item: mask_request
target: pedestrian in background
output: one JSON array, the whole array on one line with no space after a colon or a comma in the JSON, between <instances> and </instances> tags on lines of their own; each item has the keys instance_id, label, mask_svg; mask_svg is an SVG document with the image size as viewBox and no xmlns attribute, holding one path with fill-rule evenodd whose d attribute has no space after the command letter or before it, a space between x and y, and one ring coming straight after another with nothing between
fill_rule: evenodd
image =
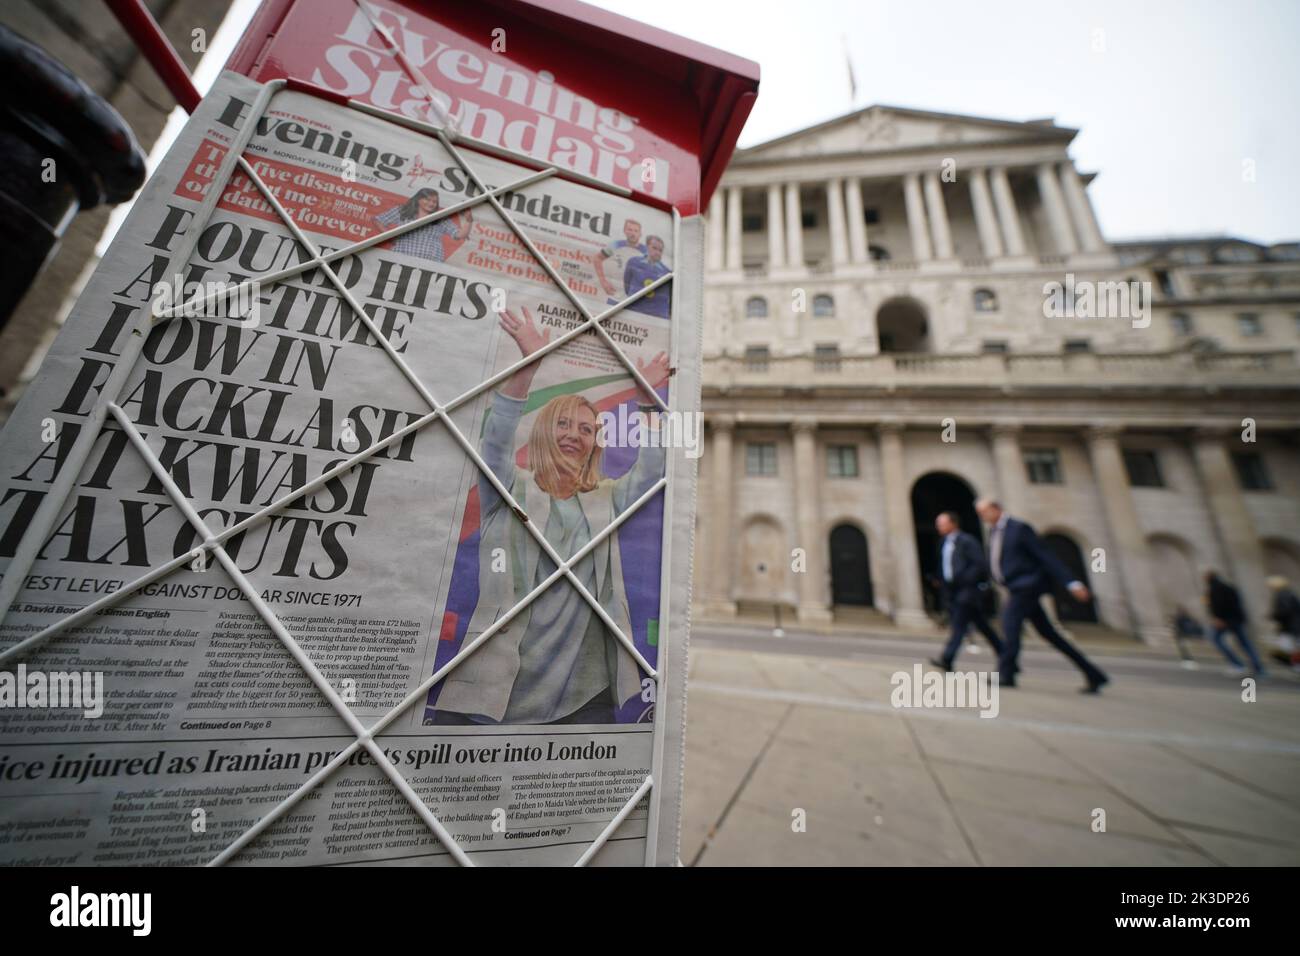
<instances>
[{"instance_id":1,"label":"pedestrian in background","mask_svg":"<svg viewBox=\"0 0 1300 956\"><path fill-rule=\"evenodd\" d=\"M1288 580L1280 575L1267 578L1267 583L1273 595L1270 616L1277 625L1278 635L1276 641L1277 647L1272 656L1293 667L1300 667L1300 599L1291 588Z\"/></svg>"},{"instance_id":2,"label":"pedestrian in background","mask_svg":"<svg viewBox=\"0 0 1300 956\"><path fill-rule=\"evenodd\" d=\"M1254 674L1262 676L1265 670L1247 632L1247 618L1239 591L1211 569L1205 572L1206 591L1205 599L1211 620L1211 639L1220 652L1227 658L1236 673L1245 673L1246 666L1227 643L1225 635L1231 633L1246 654Z\"/></svg>"},{"instance_id":3,"label":"pedestrian in background","mask_svg":"<svg viewBox=\"0 0 1300 956\"><path fill-rule=\"evenodd\" d=\"M1203 625L1189 614L1185 607L1180 605L1175 608L1172 620L1172 627L1176 643L1183 666L1188 669L1197 669L1198 665L1188 652L1184 642L1189 639L1199 639L1205 637Z\"/></svg>"}]
</instances>

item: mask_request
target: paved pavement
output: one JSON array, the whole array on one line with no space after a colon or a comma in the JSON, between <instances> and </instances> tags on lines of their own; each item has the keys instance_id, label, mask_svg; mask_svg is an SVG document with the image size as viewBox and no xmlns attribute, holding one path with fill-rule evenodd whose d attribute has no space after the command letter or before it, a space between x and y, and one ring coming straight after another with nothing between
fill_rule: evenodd
<instances>
[{"instance_id":1,"label":"paved pavement","mask_svg":"<svg viewBox=\"0 0 1300 956\"><path fill-rule=\"evenodd\" d=\"M1028 634L1019 688L1000 690L998 717L981 719L975 709L893 708L891 676L930 656L940 642L897 634L825 635L790 633L776 639L769 628L696 626L691 648L682 862L693 865L1300 865L1300 678L1277 671L1257 683L1255 702L1244 702L1241 679L1227 674L1212 648L1197 647L1198 670L1185 670L1171 653L1115 644L1088 649L1114 680L1098 698L1076 693L1082 681L1068 661ZM990 666L986 650L960 659L959 666L977 670ZM1105 810L1105 832L1095 831L1096 810ZM799 811L807 824L796 833Z\"/></svg>"}]
</instances>

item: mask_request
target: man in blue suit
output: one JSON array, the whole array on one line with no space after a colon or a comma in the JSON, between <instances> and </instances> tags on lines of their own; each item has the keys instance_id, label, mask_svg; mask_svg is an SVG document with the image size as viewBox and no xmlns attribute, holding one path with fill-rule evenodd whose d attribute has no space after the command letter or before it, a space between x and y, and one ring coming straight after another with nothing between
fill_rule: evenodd
<instances>
[{"instance_id":1,"label":"man in blue suit","mask_svg":"<svg viewBox=\"0 0 1300 956\"><path fill-rule=\"evenodd\" d=\"M1053 579L1064 586L1077 601L1089 600L1089 590L1082 582L1075 580L1060 560L1046 547L1030 525L1007 515L996 501L984 497L975 503L976 510L983 521L990 526L990 567L994 580L1008 590L1008 599L1003 614L1003 651L1000 661L1000 685L1014 686L1023 622L1028 619L1045 640L1066 656L1082 671L1087 683L1081 692L1096 694L1109 678L1052 626L1040 603L1041 596L1050 592Z\"/></svg>"},{"instance_id":2,"label":"man in blue suit","mask_svg":"<svg viewBox=\"0 0 1300 956\"><path fill-rule=\"evenodd\" d=\"M939 549L939 567L942 578L944 595L950 618L950 636L940 658L932 659L929 663L946 671L951 671L967 630L973 625L988 640L997 659L1002 656L1002 643L987 621L982 606L987 587L989 571L983 548L975 536L960 529L956 514L945 512L936 517L935 526L941 537Z\"/></svg>"}]
</instances>

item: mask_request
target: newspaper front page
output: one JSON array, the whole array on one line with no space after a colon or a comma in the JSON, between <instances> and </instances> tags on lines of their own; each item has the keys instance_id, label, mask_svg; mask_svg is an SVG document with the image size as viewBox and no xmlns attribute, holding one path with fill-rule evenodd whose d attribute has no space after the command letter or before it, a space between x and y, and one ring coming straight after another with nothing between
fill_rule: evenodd
<instances>
[{"instance_id":1,"label":"newspaper front page","mask_svg":"<svg viewBox=\"0 0 1300 956\"><path fill-rule=\"evenodd\" d=\"M344 753L343 763L229 859L232 864L454 863L454 857L391 777L395 771L476 865L573 864L652 773L659 684L645 673L674 649L664 609L685 610L690 579L675 575L672 602L660 590L665 545L689 562L694 460L699 448L698 393L669 382L674 344L698 338L698 302L672 315L676 250L672 215L552 175L498 198L592 315L640 290L643 297L601 323L638 374L591 327L529 364L520 363L585 321L505 220L485 201L332 261L346 296L319 265L278 281L258 281L313 258L247 175L218 176L239 131L256 122L243 155L321 255L534 175L534 170L463 149L472 177L436 139L301 92L282 91L255 117L258 83L227 73L202 104L139 199L0 438L0 567L7 568L99 401L115 402L0 629L0 652L109 594L121 598L0 671L0 863L204 865ZM652 797L641 801L591 860L597 865L672 861L645 847ZM222 193L179 277L168 266L212 189ZM457 664L374 737L374 750L355 739L453 660ZM285 642L286 633L339 696L352 720L341 717ZM134 336L145 335L139 357L116 396L104 390ZM237 575L206 550L195 516L215 535L246 521L223 545ZM691 475L665 537L666 473ZM259 521L247 519L334 468L337 473ZM136 590L131 582L174 558L181 566ZM153 301L180 313L140 330ZM352 455L401 434L368 459L339 471ZM416 423L462 396L444 421ZM133 429L157 459L152 465L133 443ZM584 555L559 577L556 560ZM389 348L356 316L361 306Z\"/></svg>"}]
</instances>

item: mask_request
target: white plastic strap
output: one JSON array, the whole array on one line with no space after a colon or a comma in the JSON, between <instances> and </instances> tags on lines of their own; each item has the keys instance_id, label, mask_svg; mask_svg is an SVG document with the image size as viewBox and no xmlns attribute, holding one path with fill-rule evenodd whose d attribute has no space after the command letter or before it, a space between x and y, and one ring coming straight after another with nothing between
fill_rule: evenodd
<instances>
[{"instance_id":1,"label":"white plastic strap","mask_svg":"<svg viewBox=\"0 0 1300 956\"><path fill-rule=\"evenodd\" d=\"M576 863L575 867L585 867L590 860L634 809L637 805L652 788L653 784L653 776L647 776L637 790L589 846Z\"/></svg>"}]
</instances>

